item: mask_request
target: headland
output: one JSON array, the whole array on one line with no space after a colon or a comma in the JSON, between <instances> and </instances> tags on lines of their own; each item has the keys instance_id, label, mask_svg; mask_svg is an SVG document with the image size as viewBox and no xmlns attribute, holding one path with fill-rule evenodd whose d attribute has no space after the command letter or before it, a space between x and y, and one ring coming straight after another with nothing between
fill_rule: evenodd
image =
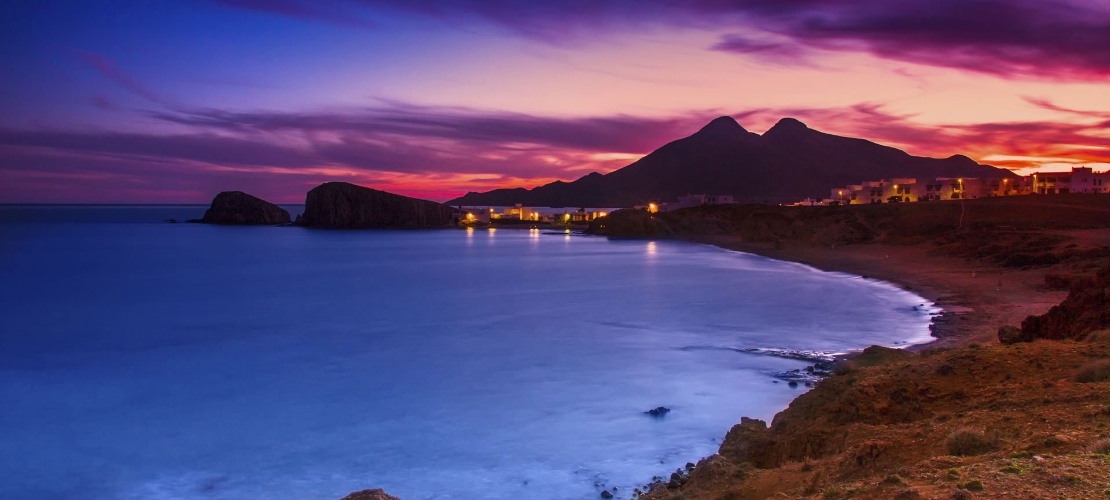
<instances>
[{"instance_id":1,"label":"headland","mask_svg":"<svg viewBox=\"0 0 1110 500\"><path fill-rule=\"evenodd\" d=\"M705 206L668 213L617 212L593 225L590 232L617 237L663 237L695 241L895 283L934 301L946 311L933 326L937 341L912 348L909 355L873 348L834 367L833 374L777 415L771 424L745 418L728 433L718 453L647 487L643 498L761 499L776 496L788 498L1073 498L1102 496L1110 492L1110 352L1110 302L1106 301L1110 274L1110 196L1077 194L851 207L776 207L756 205ZM1013 326L1018 332L1049 323L1066 334L1040 333L1012 344L998 342L1000 326ZM1053 321L1027 319L1045 314L1064 300L1068 308L1053 310Z\"/></svg>"}]
</instances>

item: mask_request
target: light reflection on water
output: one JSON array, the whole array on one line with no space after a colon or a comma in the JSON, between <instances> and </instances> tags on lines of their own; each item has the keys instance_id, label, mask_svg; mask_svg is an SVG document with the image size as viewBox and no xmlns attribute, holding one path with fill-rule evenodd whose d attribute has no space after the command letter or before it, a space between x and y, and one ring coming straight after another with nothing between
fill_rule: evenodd
<instances>
[{"instance_id":1,"label":"light reflection on water","mask_svg":"<svg viewBox=\"0 0 1110 500\"><path fill-rule=\"evenodd\" d=\"M0 229L2 270L0 396L11 405L0 415L0 498L338 498L358 488L381 487L403 498L596 498L600 481L623 491L716 450L723 433L743 415L768 419L798 394L769 376L806 363L731 350L755 347L837 351L924 337L928 318L911 308L922 299L887 285L703 246L661 241L621 241L528 230L404 231L314 231L295 228L231 228L196 225L0 225ZM662 421L644 416L642 411L662 405L674 410Z\"/></svg>"}]
</instances>

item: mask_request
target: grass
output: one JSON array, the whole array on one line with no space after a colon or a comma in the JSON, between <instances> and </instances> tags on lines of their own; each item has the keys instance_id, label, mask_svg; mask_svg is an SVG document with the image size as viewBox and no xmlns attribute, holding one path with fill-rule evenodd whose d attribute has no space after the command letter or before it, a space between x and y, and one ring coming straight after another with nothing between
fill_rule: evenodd
<instances>
[{"instance_id":1,"label":"grass","mask_svg":"<svg viewBox=\"0 0 1110 500\"><path fill-rule=\"evenodd\" d=\"M1110 359L1092 362L1082 366L1078 369L1074 376L1074 381L1082 383L1089 383L1110 381Z\"/></svg>"},{"instance_id":2,"label":"grass","mask_svg":"<svg viewBox=\"0 0 1110 500\"><path fill-rule=\"evenodd\" d=\"M947 439L947 446L949 454L957 456L972 456L984 454L994 450L998 444L998 438L993 436L987 436L980 430L969 428L961 428L951 433Z\"/></svg>"},{"instance_id":3,"label":"grass","mask_svg":"<svg viewBox=\"0 0 1110 500\"><path fill-rule=\"evenodd\" d=\"M1110 438L1104 438L1096 441L1090 445L1089 450L1091 453L1101 455L1110 455Z\"/></svg>"},{"instance_id":4,"label":"grass","mask_svg":"<svg viewBox=\"0 0 1110 500\"><path fill-rule=\"evenodd\" d=\"M984 490L984 486L980 480L972 480L970 481L959 485L959 488L963 490L973 491L980 492Z\"/></svg>"}]
</instances>

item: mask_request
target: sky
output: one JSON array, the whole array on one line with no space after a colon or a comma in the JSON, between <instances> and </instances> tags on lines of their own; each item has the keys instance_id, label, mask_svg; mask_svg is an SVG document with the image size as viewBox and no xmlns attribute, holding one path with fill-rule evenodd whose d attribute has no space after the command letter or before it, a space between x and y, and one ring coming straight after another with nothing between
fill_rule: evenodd
<instances>
[{"instance_id":1,"label":"sky","mask_svg":"<svg viewBox=\"0 0 1110 500\"><path fill-rule=\"evenodd\" d=\"M323 182L340 181L441 201L472 191L535 185L618 169L672 140L689 135L717 116L733 116L748 130L761 134L782 117L794 117L821 131L867 139L925 156L946 157L957 154L1024 173L1084 166L1110 170L1110 0L609 0L118 0L114 1L6 0L0 8L0 203L207 203L219 191L242 190L278 203L303 203L305 191Z\"/></svg>"}]
</instances>

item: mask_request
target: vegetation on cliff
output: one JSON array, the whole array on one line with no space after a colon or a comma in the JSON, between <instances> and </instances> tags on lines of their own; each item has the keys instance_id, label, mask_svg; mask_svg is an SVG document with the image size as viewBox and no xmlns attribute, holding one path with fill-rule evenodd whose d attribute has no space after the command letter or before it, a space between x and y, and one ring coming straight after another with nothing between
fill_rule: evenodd
<instances>
[{"instance_id":1,"label":"vegetation on cliff","mask_svg":"<svg viewBox=\"0 0 1110 500\"><path fill-rule=\"evenodd\" d=\"M1042 341L1029 344L972 346L924 351L918 355L872 367L856 367L822 381L776 416L770 428L759 420L745 419L728 433L718 454L700 462L686 479L672 484L659 483L646 498L764 499L779 494L789 498L960 498L958 491L995 498L1101 498L1110 486L1110 454L1096 444L1110 438L1110 376L1094 382L1077 379L1090 363L1110 358L1110 331L1103 330L1081 342Z\"/></svg>"}]
</instances>

